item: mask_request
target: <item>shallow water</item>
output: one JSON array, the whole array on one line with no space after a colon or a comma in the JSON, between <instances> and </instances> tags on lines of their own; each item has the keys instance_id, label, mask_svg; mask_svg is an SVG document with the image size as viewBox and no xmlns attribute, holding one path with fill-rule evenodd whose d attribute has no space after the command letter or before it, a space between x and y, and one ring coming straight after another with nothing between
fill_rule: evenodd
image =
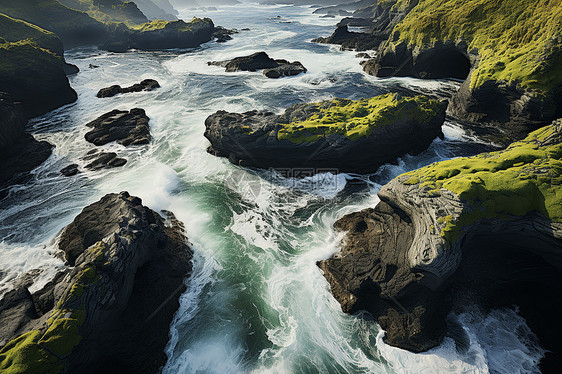
<instances>
[{"instance_id":1,"label":"shallow water","mask_svg":"<svg viewBox=\"0 0 562 374\"><path fill-rule=\"evenodd\" d=\"M184 222L195 253L194 271L170 331L169 358L164 373L347 373L489 373L534 372L543 351L534 345L524 321L512 310L496 311L486 317L472 311L454 317L471 338L467 352L458 354L450 337L439 347L423 354L414 354L385 345L379 327L369 317L344 315L315 263L336 253L338 238L331 225L344 214L376 205L378 188L400 173L440 160L475 153L484 149L450 121L445 127L446 140L437 140L421 155L404 157L395 165L387 165L371 176L325 174L301 180L286 179L274 172L243 169L205 152L209 142L203 137L205 117L218 110L241 111L264 109L278 112L292 104L338 97L356 99L393 91L413 90L438 95L456 90L458 82L399 79L381 80L364 74L353 52L340 52L337 47L310 43L311 38L330 34L337 19L320 19L305 7L242 5L207 13L182 11L182 18L188 19L195 15L212 17L215 23L230 28L247 28L225 44L210 43L192 50L114 54L86 47L68 52L67 59L82 69L70 82L80 96L78 102L34 120L31 126L36 137L56 145L53 157L33 172L33 178L24 185L14 186L0 205L0 292L5 291L16 275L40 267L43 271L34 289L40 288L63 262L56 258L56 234L86 206L107 193L125 190L142 198L144 203L155 210L171 210ZM87 171L69 179L60 176L59 170L71 163L86 164L81 158L95 146L84 141L85 123L110 110L143 107L151 120L152 144L128 149L114 143L102 147L130 160L123 168L93 172ZM298 77L270 80L257 73L226 73L220 68L207 66L206 61L227 59L263 50L273 57L301 61L310 71ZM161 89L100 100L94 96L99 89L113 84L129 85L146 78L158 79ZM88 68L89 63L101 66L96 69Z\"/></svg>"}]
</instances>

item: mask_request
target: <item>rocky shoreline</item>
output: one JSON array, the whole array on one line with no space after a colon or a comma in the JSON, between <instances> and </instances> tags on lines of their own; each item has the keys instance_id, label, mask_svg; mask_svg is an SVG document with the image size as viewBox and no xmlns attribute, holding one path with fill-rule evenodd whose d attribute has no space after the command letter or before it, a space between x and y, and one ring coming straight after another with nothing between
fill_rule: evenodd
<instances>
[{"instance_id":1,"label":"rocky shoreline","mask_svg":"<svg viewBox=\"0 0 562 374\"><path fill-rule=\"evenodd\" d=\"M0 370L10 372L105 372L128 371L155 373L166 363L165 347L168 341L169 326L179 305L178 299L185 289L184 279L190 274L192 252L187 243L182 224L169 212L165 212L163 217L143 205L140 199L123 192L119 194L110 194L86 208L62 231L58 243L68 266L41 290L31 294L24 282L16 282L14 289L4 296L0 302L0 343L3 347L0 351Z\"/></svg>"}]
</instances>

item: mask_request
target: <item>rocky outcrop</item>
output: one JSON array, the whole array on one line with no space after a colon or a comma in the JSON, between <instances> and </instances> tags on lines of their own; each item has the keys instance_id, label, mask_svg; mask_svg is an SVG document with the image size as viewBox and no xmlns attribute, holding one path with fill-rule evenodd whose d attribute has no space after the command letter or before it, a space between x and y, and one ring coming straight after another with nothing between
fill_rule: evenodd
<instances>
[{"instance_id":1,"label":"rocky outcrop","mask_svg":"<svg viewBox=\"0 0 562 374\"><path fill-rule=\"evenodd\" d=\"M14 100L22 103L22 109L27 118L37 116L59 107L74 102L78 96L70 86L66 75L77 71L76 67L68 64L64 61L62 44L56 35L31 24L0 14L0 84L2 91L10 94Z\"/></svg>"},{"instance_id":2,"label":"rocky outcrop","mask_svg":"<svg viewBox=\"0 0 562 374\"><path fill-rule=\"evenodd\" d=\"M27 120L21 110L21 104L14 102L9 95L0 92L0 189L21 179L17 177L25 177L27 173L41 164L50 156L52 148L51 144L43 141L38 141L32 136L24 131Z\"/></svg>"},{"instance_id":3,"label":"rocky outcrop","mask_svg":"<svg viewBox=\"0 0 562 374\"><path fill-rule=\"evenodd\" d=\"M184 280L191 270L191 251L186 242L182 224L169 212L163 217L143 205L140 199L124 193L107 195L97 202L85 208L61 234L59 244L70 266L39 291L31 295L25 285L19 285L0 300L0 345L0 370L8 372L83 372L87 373L124 371L157 373L166 360L164 349L168 339L169 326L179 305L178 298L185 288Z\"/></svg>"},{"instance_id":4,"label":"rocky outcrop","mask_svg":"<svg viewBox=\"0 0 562 374\"><path fill-rule=\"evenodd\" d=\"M85 134L85 139L89 142L99 146L115 141L123 146L149 144L151 137L149 123L149 119L143 109L135 108L128 111L114 110L105 114L85 125L93 129Z\"/></svg>"},{"instance_id":5,"label":"rocky outcrop","mask_svg":"<svg viewBox=\"0 0 562 374\"><path fill-rule=\"evenodd\" d=\"M284 60L275 60L271 58L264 52L258 52L251 55L242 57L238 57L231 60L223 61L216 61L208 62L208 65L220 66L225 68L226 72L247 71L254 72L258 70L264 70L263 73L267 78L278 78L284 76L292 76L307 72L307 70L299 61L291 62Z\"/></svg>"},{"instance_id":6,"label":"rocky outcrop","mask_svg":"<svg viewBox=\"0 0 562 374\"><path fill-rule=\"evenodd\" d=\"M561 328L556 312L561 303L547 296L562 289L562 203L559 191L562 175L560 167L562 144L562 119L550 125L534 132L524 140L513 144L506 150L440 162L399 176L381 189L379 195L381 201L375 208L347 215L335 223L336 229L346 231L341 251L328 260L319 263L335 297L347 313L363 310L371 312L386 332L385 342L416 352L424 351L439 344L447 331L445 317L451 308L476 303L485 308L517 305L544 347L554 352L554 356L547 356L543 365L550 366L554 357L562 352L562 344L549 332Z\"/></svg>"},{"instance_id":7,"label":"rocky outcrop","mask_svg":"<svg viewBox=\"0 0 562 374\"><path fill-rule=\"evenodd\" d=\"M381 77L396 76L412 76L422 78L456 78L466 80L461 89L453 98L450 113L459 119L480 125L484 138L505 145L525 137L528 132L546 124L562 115L562 81L555 72L562 63L561 54L562 42L555 32L562 26L561 7L545 0L533 3L519 2L513 6L498 0L490 1L489 9L482 18L473 13L477 2L458 2L445 9L436 1L425 2L414 7L395 27L391 36L380 48L375 58L364 63L364 68L367 73ZM492 136L485 135L492 126L499 130Z\"/></svg>"},{"instance_id":8,"label":"rocky outcrop","mask_svg":"<svg viewBox=\"0 0 562 374\"><path fill-rule=\"evenodd\" d=\"M122 87L118 85L114 85L106 88L101 89L97 94L97 98L106 98L115 96L119 94L154 90L160 87L159 83L153 79L146 79L138 83L128 87Z\"/></svg>"},{"instance_id":9,"label":"rocky outcrop","mask_svg":"<svg viewBox=\"0 0 562 374\"><path fill-rule=\"evenodd\" d=\"M440 135L447 104L420 96L410 98L389 94L366 100L354 101L342 99L311 104L298 104L288 109L281 115L265 112L229 113L221 110L207 118L205 136L211 143L210 152L218 156L226 157L235 164L265 168L329 168L333 171L368 173L376 171L379 166L407 153L418 153L426 149L433 140Z\"/></svg>"},{"instance_id":10,"label":"rocky outcrop","mask_svg":"<svg viewBox=\"0 0 562 374\"><path fill-rule=\"evenodd\" d=\"M211 19L207 18L193 18L189 23L182 20L172 21L167 21L157 20L132 29L126 28L117 28L112 31L112 37L105 43L99 48L114 52L125 52L130 49L150 50L154 50L178 48L194 48L213 39L214 25Z\"/></svg>"},{"instance_id":11,"label":"rocky outcrop","mask_svg":"<svg viewBox=\"0 0 562 374\"><path fill-rule=\"evenodd\" d=\"M124 166L127 162L127 160L116 156L118 155L114 152L91 152L83 158L90 162L84 167L87 169L94 170L94 171L103 169L119 167ZM74 170L71 171L74 172Z\"/></svg>"},{"instance_id":12,"label":"rocky outcrop","mask_svg":"<svg viewBox=\"0 0 562 374\"><path fill-rule=\"evenodd\" d=\"M359 32L350 32L347 25L342 25L337 28L331 36L327 37L320 37L312 40L313 43L334 44L341 45L341 50L352 50L363 51L375 49L378 47L383 40L374 38L372 34Z\"/></svg>"}]
</instances>

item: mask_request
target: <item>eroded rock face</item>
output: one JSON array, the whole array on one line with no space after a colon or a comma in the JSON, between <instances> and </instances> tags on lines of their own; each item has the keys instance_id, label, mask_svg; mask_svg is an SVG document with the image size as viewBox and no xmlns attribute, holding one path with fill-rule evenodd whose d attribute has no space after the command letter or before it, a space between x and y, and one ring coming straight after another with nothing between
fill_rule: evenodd
<instances>
[{"instance_id":1,"label":"eroded rock face","mask_svg":"<svg viewBox=\"0 0 562 374\"><path fill-rule=\"evenodd\" d=\"M25 178L27 173L41 164L51 155L52 149L52 145L44 141L38 141L32 136L24 131L27 120L21 109L21 104L14 102L10 95L0 92L0 188L7 186L10 182L17 182L17 177Z\"/></svg>"},{"instance_id":2,"label":"eroded rock face","mask_svg":"<svg viewBox=\"0 0 562 374\"><path fill-rule=\"evenodd\" d=\"M439 344L446 333L445 315L452 309L476 303L484 308L492 308L517 305L544 347L555 352L553 356L547 356L543 364L550 367L562 350L562 346L549 331L561 328L556 312L562 303L548 296L553 290L562 290L562 223L559 216L559 199L549 188L557 188L561 176L552 158L562 142L562 121L532 133L525 141L516 143L504 151L437 163L398 177L382 188L379 193L381 201L375 208L348 215L336 222L335 228L346 232L341 251L328 260L318 263L345 313L366 310L371 312L386 332L385 342L416 352L424 351ZM480 181L480 174L497 164L501 165L494 177L508 180L499 187ZM533 173L542 180L533 186L524 178ZM533 152L537 156L520 163L510 162ZM529 206L525 199L531 200L536 192L536 207ZM452 164L461 166L462 171L451 168ZM477 190L479 198L474 200L472 193ZM522 186L528 188L528 192L518 192Z\"/></svg>"},{"instance_id":3,"label":"eroded rock face","mask_svg":"<svg viewBox=\"0 0 562 374\"><path fill-rule=\"evenodd\" d=\"M114 141L125 146L148 144L151 138L149 123L149 119L146 115L143 109L135 108L128 111L114 110L105 114L85 125L94 129L85 134L85 140L98 146Z\"/></svg>"},{"instance_id":4,"label":"eroded rock face","mask_svg":"<svg viewBox=\"0 0 562 374\"><path fill-rule=\"evenodd\" d=\"M23 371L113 372L124 371L156 373L167 359L163 351L168 339L169 326L179 305L178 298L185 288L183 281L191 269L191 253L183 232L183 225L167 211L164 218L143 205L140 199L123 192L119 194L110 194L86 208L63 230L58 244L72 268L67 268L42 290L31 295L22 284L0 301L0 318L5 328L0 329L0 340L2 344L0 364L3 369L9 370L16 365Z\"/></svg>"},{"instance_id":5,"label":"eroded rock face","mask_svg":"<svg viewBox=\"0 0 562 374\"><path fill-rule=\"evenodd\" d=\"M371 34L367 33L353 32L348 31L348 25L339 26L330 37L320 37L312 40L313 43L334 44L341 45L341 50L352 50L363 51L376 49L385 39L375 37Z\"/></svg>"},{"instance_id":6,"label":"eroded rock face","mask_svg":"<svg viewBox=\"0 0 562 374\"><path fill-rule=\"evenodd\" d=\"M322 116L324 111L336 105L348 105L354 103L349 100L338 100L312 104L298 104L288 109L281 115L265 112L252 111L244 113L229 113L221 110L207 118L205 136L212 143L209 152L220 157L226 157L233 163L244 166L253 166L263 168L310 168L321 169L326 168L334 171L368 173L373 172L382 164L390 162L407 153L419 153L426 149L435 138L442 135L441 128L445 116L446 102L435 102L432 115L422 120L407 112L418 110L417 104L410 102L400 109L401 114L380 120L385 125L379 126L374 122L368 136L348 137L335 131L331 132L328 124L324 127L325 134L315 130L308 131L298 123L316 116ZM358 118L368 114L361 112Z\"/></svg>"},{"instance_id":7,"label":"eroded rock face","mask_svg":"<svg viewBox=\"0 0 562 374\"><path fill-rule=\"evenodd\" d=\"M97 93L97 98L106 98L115 96L119 94L146 91L151 91L161 87L156 80L152 79L146 79L138 83L128 87L122 87L118 85L114 85L109 87L103 88Z\"/></svg>"},{"instance_id":8,"label":"eroded rock face","mask_svg":"<svg viewBox=\"0 0 562 374\"><path fill-rule=\"evenodd\" d=\"M278 78L284 76L292 76L307 72L307 70L299 61L291 62L279 59L277 60L272 59L264 52L258 52L251 55L242 57L238 57L231 60L223 61L216 61L208 62L208 65L220 66L225 68L226 72L247 71L253 72L259 70L264 70L263 73L267 78Z\"/></svg>"}]
</instances>

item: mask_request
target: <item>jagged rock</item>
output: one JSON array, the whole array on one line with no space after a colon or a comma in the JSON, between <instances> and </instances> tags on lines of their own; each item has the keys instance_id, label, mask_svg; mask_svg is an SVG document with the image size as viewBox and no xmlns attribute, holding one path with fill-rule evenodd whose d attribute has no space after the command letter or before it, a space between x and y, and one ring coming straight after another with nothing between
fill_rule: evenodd
<instances>
[{"instance_id":1,"label":"jagged rock","mask_svg":"<svg viewBox=\"0 0 562 374\"><path fill-rule=\"evenodd\" d=\"M350 313L363 309L371 312L387 333L385 339L386 343L417 352L424 351L439 344L446 332L445 315L454 307L460 308L475 303L485 308L518 305L522 315L539 338L542 346L554 352L543 364L551 365L562 351L560 341L550 333L562 327L557 317L561 302L548 296L562 291L562 203L557 189L562 181L560 164L562 140L562 119L531 134L525 140L513 144L506 150L440 162L399 176L381 189L379 195L381 202L374 208L347 215L335 223L336 229L346 231L340 252L319 264L343 310Z\"/></svg>"},{"instance_id":2,"label":"jagged rock","mask_svg":"<svg viewBox=\"0 0 562 374\"><path fill-rule=\"evenodd\" d=\"M384 39L375 38L372 34L366 33L350 32L347 25L342 25L337 28L332 35L326 38L322 37L314 39L311 42L327 44L336 44L341 45L341 50L353 50L362 51L376 49Z\"/></svg>"},{"instance_id":3,"label":"jagged rock","mask_svg":"<svg viewBox=\"0 0 562 374\"><path fill-rule=\"evenodd\" d=\"M231 40L232 40L232 35L239 33L238 32L238 31L234 29L227 29L221 26L216 26L213 31L213 35L212 35L216 42L221 43Z\"/></svg>"},{"instance_id":4,"label":"jagged rock","mask_svg":"<svg viewBox=\"0 0 562 374\"><path fill-rule=\"evenodd\" d=\"M267 78L278 78L284 76L292 76L307 72L307 70L299 61L291 62L279 59L277 60L272 59L264 52L258 52L251 55L242 57L238 57L231 60L223 61L216 61L208 62L208 65L210 65L225 67L226 72L246 71L250 71L252 72L265 69L263 73Z\"/></svg>"},{"instance_id":5,"label":"jagged rock","mask_svg":"<svg viewBox=\"0 0 562 374\"><path fill-rule=\"evenodd\" d=\"M85 134L85 139L89 142L99 146L115 141L123 146L149 144L151 137L149 123L149 119L146 115L143 109L136 108L126 111L114 110L105 114L85 125L94 129Z\"/></svg>"},{"instance_id":6,"label":"jagged rock","mask_svg":"<svg viewBox=\"0 0 562 374\"><path fill-rule=\"evenodd\" d=\"M79 172L78 165L76 164L72 164L60 170L61 174L67 177L73 176L78 174Z\"/></svg>"},{"instance_id":7,"label":"jagged rock","mask_svg":"<svg viewBox=\"0 0 562 374\"><path fill-rule=\"evenodd\" d=\"M418 153L426 149L435 138L442 135L441 131L447 103L428 99L424 97L406 98L393 94L389 94L362 101L354 101L342 99L311 104L298 104L288 109L281 115L265 112L229 113L221 110L207 118L205 136L211 142L210 153L227 158L235 164L265 168L330 168L334 170L365 173L374 172L379 166L407 153Z\"/></svg>"},{"instance_id":8,"label":"jagged rock","mask_svg":"<svg viewBox=\"0 0 562 374\"><path fill-rule=\"evenodd\" d=\"M86 208L62 232L59 243L72 267L65 269L40 291L30 294L26 287L20 286L0 299L0 341L3 347L0 351L0 366L3 370L25 372L82 372L86 373L123 371L157 373L167 360L164 350L168 340L169 325L179 305L179 296L185 290L184 279L190 274L192 253L186 242L183 225L167 211L164 218L143 205L140 199L123 192L119 194L110 194Z\"/></svg>"},{"instance_id":9,"label":"jagged rock","mask_svg":"<svg viewBox=\"0 0 562 374\"><path fill-rule=\"evenodd\" d=\"M94 171L106 168L111 168L124 166L127 162L127 160L123 158L119 158L115 152L103 152L99 153L94 153L90 154L85 157L86 160L93 160L84 167L87 169L94 170Z\"/></svg>"},{"instance_id":10,"label":"jagged rock","mask_svg":"<svg viewBox=\"0 0 562 374\"><path fill-rule=\"evenodd\" d=\"M271 78L279 78L285 76L295 76L308 71L300 62L296 61L291 63L285 60L275 60L280 64L278 67L264 70L263 73L266 77Z\"/></svg>"},{"instance_id":11,"label":"jagged rock","mask_svg":"<svg viewBox=\"0 0 562 374\"><path fill-rule=\"evenodd\" d=\"M123 88L119 85L115 85L105 88L101 89L97 94L97 98L103 98L112 97L118 94L127 93L146 91L151 91L156 89L160 87L159 83L153 79L145 79L139 83L128 87Z\"/></svg>"}]
</instances>

